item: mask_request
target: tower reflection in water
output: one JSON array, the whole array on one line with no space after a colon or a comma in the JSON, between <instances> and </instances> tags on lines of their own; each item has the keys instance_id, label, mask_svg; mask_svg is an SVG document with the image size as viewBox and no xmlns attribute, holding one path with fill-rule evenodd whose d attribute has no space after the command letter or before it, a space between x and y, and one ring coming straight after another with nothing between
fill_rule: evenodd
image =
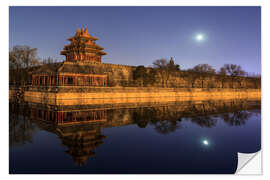
<instances>
[{"instance_id":1,"label":"tower reflection in water","mask_svg":"<svg viewBox=\"0 0 270 180\"><path fill-rule=\"evenodd\" d=\"M103 140L105 136L101 134L101 127L97 126L92 126L89 128L85 126L79 127L73 128L75 127L68 127L62 126L64 127L58 127L56 130L57 135L58 135L62 142L62 143L69 149L65 152L72 156L73 160L76 165L85 165L89 157L91 157L95 156L95 152L94 151L99 145L103 144Z\"/></svg>"},{"instance_id":2,"label":"tower reflection in water","mask_svg":"<svg viewBox=\"0 0 270 180\"><path fill-rule=\"evenodd\" d=\"M63 145L67 147L66 153L72 156L74 163L81 166L86 164L88 159L95 156L95 150L99 145L103 144L103 139L106 137L100 133L102 128L100 123L107 121L106 110L87 110L75 111L59 110L55 111L51 109L44 109L30 108L30 119L37 120L36 122L40 128L50 131L58 135Z\"/></svg>"},{"instance_id":3,"label":"tower reflection in water","mask_svg":"<svg viewBox=\"0 0 270 180\"><path fill-rule=\"evenodd\" d=\"M57 135L61 141L63 145L67 147L66 153L72 156L74 163L81 166L86 164L88 159L95 156L95 149L104 143L105 136L101 134L103 128L123 126L135 124L140 128L144 128L148 126L153 126L156 132L165 135L171 133L181 128L184 122L190 122L195 124L204 128L212 128L216 126L218 120L222 120L230 126L239 126L244 125L251 115L251 113L260 113L260 101L229 100L231 101L215 101L193 102L172 102L165 105L145 106L130 105L125 107L86 107L78 107L68 106L64 107L58 106L47 106L39 104L18 104L10 102L10 146L19 145L32 141L32 137L38 128L51 132ZM209 146L210 141L202 141L204 146Z\"/></svg>"}]
</instances>

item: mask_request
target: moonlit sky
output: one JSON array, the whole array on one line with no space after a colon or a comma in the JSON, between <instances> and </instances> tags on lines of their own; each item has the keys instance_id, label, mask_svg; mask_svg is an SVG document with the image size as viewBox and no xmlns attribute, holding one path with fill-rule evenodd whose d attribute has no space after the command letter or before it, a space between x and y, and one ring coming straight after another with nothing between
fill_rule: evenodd
<instances>
[{"instance_id":1,"label":"moonlit sky","mask_svg":"<svg viewBox=\"0 0 270 180\"><path fill-rule=\"evenodd\" d=\"M38 56L41 58L51 57L60 61L64 60L64 56L59 54L65 45L69 43L66 39L74 35L78 27L86 26L90 34L99 38L97 44L101 45L109 55L103 56L103 62L119 64L136 65L141 65L150 66L155 59L173 57L176 63L180 65L182 69L190 68L198 64L208 63L218 70L225 63L239 64L247 71L251 73L261 73L261 12L260 7L10 7L9 24L10 31L9 36L10 41L9 46L11 48L15 45L28 45L32 47L38 48ZM203 34L203 39L199 41L195 38L200 34Z\"/></svg>"}]
</instances>

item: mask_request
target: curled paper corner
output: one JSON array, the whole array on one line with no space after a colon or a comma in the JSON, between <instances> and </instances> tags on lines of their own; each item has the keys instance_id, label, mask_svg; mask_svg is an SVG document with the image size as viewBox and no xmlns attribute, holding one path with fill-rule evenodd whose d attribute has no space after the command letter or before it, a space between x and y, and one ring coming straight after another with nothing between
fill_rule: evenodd
<instances>
[{"instance_id":1,"label":"curled paper corner","mask_svg":"<svg viewBox=\"0 0 270 180\"><path fill-rule=\"evenodd\" d=\"M251 153L238 153L238 162L237 169L235 173L235 174L244 175L258 175L262 174L261 159L261 151L257 151L259 152Z\"/></svg>"}]
</instances>

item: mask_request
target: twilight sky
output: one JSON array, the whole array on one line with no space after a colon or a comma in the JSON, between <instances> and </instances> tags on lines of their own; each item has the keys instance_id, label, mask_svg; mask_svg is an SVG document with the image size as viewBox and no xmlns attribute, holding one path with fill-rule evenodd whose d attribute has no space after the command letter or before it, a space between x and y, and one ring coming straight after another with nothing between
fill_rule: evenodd
<instances>
[{"instance_id":1,"label":"twilight sky","mask_svg":"<svg viewBox=\"0 0 270 180\"><path fill-rule=\"evenodd\" d=\"M74 35L78 27L86 26L90 34L99 38L97 44L101 45L109 55L103 56L103 62L116 64L139 65L150 66L155 59L173 57L182 69L190 68L198 64L208 63L218 70L225 63L239 64L248 72L261 73L261 12L260 7L10 7L9 24L10 32L9 36L10 42L9 47L16 45L28 45L32 47L38 48L38 56L41 58L52 57L58 60L64 60L64 56L59 54L65 45L69 43L66 39ZM204 38L200 42L195 38L197 34L202 34Z\"/></svg>"}]
</instances>

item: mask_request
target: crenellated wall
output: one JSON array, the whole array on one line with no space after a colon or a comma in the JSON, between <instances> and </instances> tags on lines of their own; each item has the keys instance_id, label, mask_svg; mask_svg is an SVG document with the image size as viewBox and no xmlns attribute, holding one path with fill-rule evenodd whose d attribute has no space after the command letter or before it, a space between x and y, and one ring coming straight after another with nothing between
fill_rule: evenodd
<instances>
[{"instance_id":1,"label":"crenellated wall","mask_svg":"<svg viewBox=\"0 0 270 180\"><path fill-rule=\"evenodd\" d=\"M103 64L96 64L96 66L101 66L103 70L107 75L108 73L108 80L109 86L131 86L133 83L133 72L136 68L136 66L131 66L115 64L101 63Z\"/></svg>"},{"instance_id":2,"label":"crenellated wall","mask_svg":"<svg viewBox=\"0 0 270 180\"><path fill-rule=\"evenodd\" d=\"M155 81L153 84L142 85L144 86L151 87L162 87L185 88L260 88L261 83L259 78L243 77L235 77L229 76L213 75L207 74L182 71L171 74L168 78L165 84L162 81L161 73L157 70L154 77ZM133 76L135 69L136 71L136 66L121 65L117 64L101 63L89 63L90 66L94 66L97 71L102 72L108 75L108 86L113 87L138 87L140 83L136 82ZM145 68L149 71L150 71L150 68ZM87 62L81 63L86 64Z\"/></svg>"}]
</instances>

